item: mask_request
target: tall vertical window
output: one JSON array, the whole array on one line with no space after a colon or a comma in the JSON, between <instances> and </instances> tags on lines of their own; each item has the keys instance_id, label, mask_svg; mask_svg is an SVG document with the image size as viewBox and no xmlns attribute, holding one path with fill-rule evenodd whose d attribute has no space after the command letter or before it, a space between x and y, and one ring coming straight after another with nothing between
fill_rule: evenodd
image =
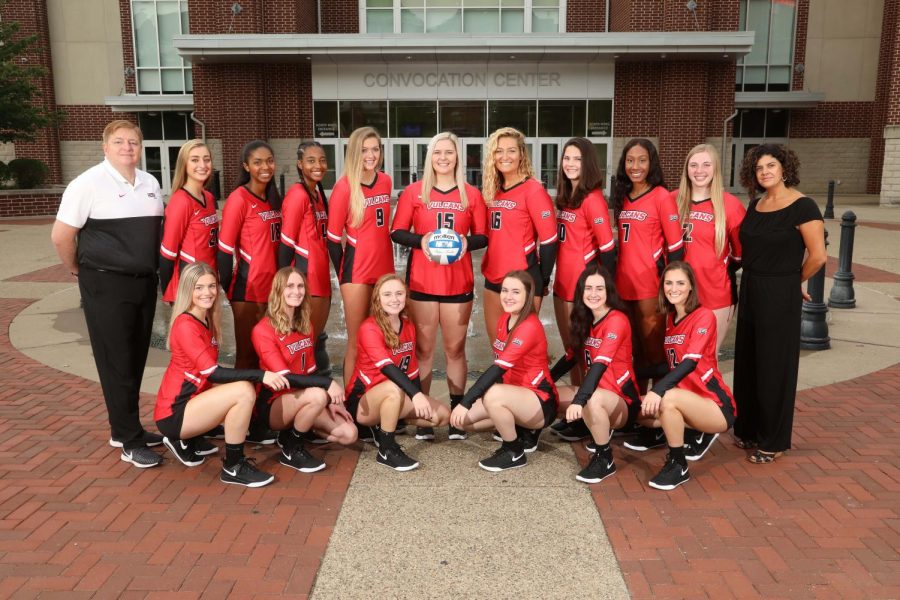
<instances>
[{"instance_id":1,"label":"tall vertical window","mask_svg":"<svg viewBox=\"0 0 900 600\"><path fill-rule=\"evenodd\" d=\"M189 32L187 0L131 0L132 19L138 94L184 94L192 92L191 67L179 57L172 42L173 36Z\"/></svg>"},{"instance_id":2,"label":"tall vertical window","mask_svg":"<svg viewBox=\"0 0 900 600\"><path fill-rule=\"evenodd\" d=\"M561 23L566 22L561 13L564 8L559 0L360 0L362 22L367 33L503 33L560 32Z\"/></svg>"},{"instance_id":3,"label":"tall vertical window","mask_svg":"<svg viewBox=\"0 0 900 600\"><path fill-rule=\"evenodd\" d=\"M740 30L755 31L755 41L750 53L738 60L736 75L736 91L790 91L795 34L796 0L740 0Z\"/></svg>"}]
</instances>

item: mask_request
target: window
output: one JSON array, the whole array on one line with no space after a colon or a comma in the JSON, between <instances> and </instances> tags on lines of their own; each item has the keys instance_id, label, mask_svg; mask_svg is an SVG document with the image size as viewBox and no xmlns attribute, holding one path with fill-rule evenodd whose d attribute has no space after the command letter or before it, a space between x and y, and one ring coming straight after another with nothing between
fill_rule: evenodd
<instances>
[{"instance_id":1,"label":"window","mask_svg":"<svg viewBox=\"0 0 900 600\"><path fill-rule=\"evenodd\" d=\"M179 57L172 42L172 36L189 32L187 0L132 0L131 6L132 10L133 40L137 78L137 89L139 94L181 94L192 93L191 67Z\"/></svg>"},{"instance_id":2,"label":"window","mask_svg":"<svg viewBox=\"0 0 900 600\"><path fill-rule=\"evenodd\" d=\"M585 132L586 106L585 100L540 100L538 105L539 137L562 137L583 136Z\"/></svg>"},{"instance_id":3,"label":"window","mask_svg":"<svg viewBox=\"0 0 900 600\"><path fill-rule=\"evenodd\" d=\"M366 126L370 126L376 129L380 136L384 137L387 131L387 101L341 101L340 106L340 131L341 137L347 138L355 129Z\"/></svg>"},{"instance_id":4,"label":"window","mask_svg":"<svg viewBox=\"0 0 900 600\"><path fill-rule=\"evenodd\" d=\"M502 33L561 32L561 26L565 21L560 0L361 0L361 21L364 25L364 33L470 33L481 34Z\"/></svg>"},{"instance_id":5,"label":"window","mask_svg":"<svg viewBox=\"0 0 900 600\"><path fill-rule=\"evenodd\" d=\"M390 137L416 137L421 138L434 136L437 132L437 111L435 101L390 101Z\"/></svg>"},{"instance_id":6,"label":"window","mask_svg":"<svg viewBox=\"0 0 900 600\"><path fill-rule=\"evenodd\" d=\"M535 137L537 120L536 102L532 100L491 100L489 104L489 131L494 131L502 127L512 127L522 132L527 137Z\"/></svg>"},{"instance_id":7,"label":"window","mask_svg":"<svg viewBox=\"0 0 900 600\"><path fill-rule=\"evenodd\" d=\"M783 138L788 137L789 127L789 109L742 109L735 127L735 138Z\"/></svg>"},{"instance_id":8,"label":"window","mask_svg":"<svg viewBox=\"0 0 900 600\"><path fill-rule=\"evenodd\" d=\"M736 75L736 91L790 91L794 43L796 0L740 0L740 30L755 31L756 39L750 53L738 60Z\"/></svg>"}]
</instances>

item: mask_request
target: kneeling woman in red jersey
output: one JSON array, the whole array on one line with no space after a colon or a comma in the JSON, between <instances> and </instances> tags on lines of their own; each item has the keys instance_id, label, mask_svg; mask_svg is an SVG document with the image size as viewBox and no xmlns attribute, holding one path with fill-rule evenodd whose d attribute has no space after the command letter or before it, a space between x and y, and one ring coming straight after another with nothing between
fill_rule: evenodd
<instances>
[{"instance_id":1,"label":"kneeling woman in red jersey","mask_svg":"<svg viewBox=\"0 0 900 600\"><path fill-rule=\"evenodd\" d=\"M453 426L462 429L481 431L494 427L502 439L502 445L493 455L479 462L480 468L495 472L525 466L527 462L526 454L536 450L540 430L548 426L557 415L558 401L557 392L550 376L547 339L534 307L535 283L527 271L512 271L501 281L500 300L504 313L497 325L496 337L493 344L495 356L494 362L467 392L459 406L455 407L450 419Z\"/></svg>"},{"instance_id":2,"label":"kneeling woman in red jersey","mask_svg":"<svg viewBox=\"0 0 900 600\"><path fill-rule=\"evenodd\" d=\"M344 393L342 387L327 376L316 374L317 368L315 357L315 331L311 323L311 304L304 277L296 267L284 267L276 273L268 301L267 315L254 327L252 340L262 368L286 376L295 390L275 392L262 391L266 401L263 411L268 413L268 418L264 420L271 429L281 432L278 439L283 451L278 461L287 466L308 473L324 469L325 463L309 454L303 446L311 430L315 428L328 441L335 441L346 445L356 441L356 427L350 415L343 407Z\"/></svg>"},{"instance_id":3,"label":"kneeling woman in red jersey","mask_svg":"<svg viewBox=\"0 0 900 600\"><path fill-rule=\"evenodd\" d=\"M668 446L668 455L662 470L648 483L652 488L671 490L689 479L687 460L698 460L714 440L733 425L736 412L734 400L718 369L716 350L716 318L711 310L700 305L694 274L689 264L677 260L666 267L661 277L659 293L660 310L666 312L665 350L671 371L658 382L644 398L642 404L643 425L663 428ZM705 434L706 443L689 441L688 448L692 455L686 457L685 444L685 431L686 425Z\"/></svg>"},{"instance_id":4,"label":"kneeling woman in red jersey","mask_svg":"<svg viewBox=\"0 0 900 600\"><path fill-rule=\"evenodd\" d=\"M225 432L226 452L220 477L223 482L258 488L272 482L275 476L256 469L254 459L245 457L243 448L256 398L255 383L262 383L271 390L279 391L289 386L288 379L276 373L253 369L229 369L218 365L219 313L218 281L214 269L205 263L194 263L182 271L171 319L169 341L172 357L159 388L154 417L165 444L184 465L193 467L202 463L205 459L195 453L193 439L222 424Z\"/></svg>"},{"instance_id":5,"label":"kneeling woman in red jersey","mask_svg":"<svg viewBox=\"0 0 900 600\"><path fill-rule=\"evenodd\" d=\"M616 471L610 444L612 429L621 429L634 424L640 414L641 402L632 366L632 333L624 304L618 296L613 279L606 269L596 264L589 264L577 280L571 317L571 346L551 371L553 379L557 380L575 365L577 361L581 362L586 374L580 386L559 386L560 410L565 409L566 419L570 422L583 418L591 433L594 442L587 447L594 454L586 468L576 475L577 480L587 483L598 483Z\"/></svg>"},{"instance_id":6,"label":"kneeling woman in red jersey","mask_svg":"<svg viewBox=\"0 0 900 600\"><path fill-rule=\"evenodd\" d=\"M415 354L416 338L415 329L405 314L407 289L401 279L393 273L380 276L374 287L371 304L371 315L359 327L357 364L348 387L347 408L360 425L373 427L378 452L377 462L399 471L408 471L418 467L419 463L406 455L394 439L398 419L408 419L418 427L444 427L449 421L449 408L422 392L418 376L419 372Z\"/></svg>"}]
</instances>

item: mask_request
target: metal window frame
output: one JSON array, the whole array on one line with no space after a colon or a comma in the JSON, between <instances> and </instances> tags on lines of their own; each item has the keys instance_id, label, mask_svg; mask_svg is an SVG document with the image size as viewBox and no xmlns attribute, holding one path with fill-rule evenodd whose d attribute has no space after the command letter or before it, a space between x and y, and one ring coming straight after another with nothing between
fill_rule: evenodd
<instances>
[{"instance_id":1,"label":"metal window frame","mask_svg":"<svg viewBox=\"0 0 900 600\"><path fill-rule=\"evenodd\" d=\"M370 9L366 7L366 0L359 0L359 25L361 34L369 33L367 29L367 12L370 10L374 11L385 12L389 10L393 12L393 33L398 34L404 33L401 29L401 0L393 0L392 7L388 8L379 7ZM532 33L533 12L535 8L533 0L522 0L522 9L524 13L523 34ZM566 33L566 20L567 0L558 0L558 15L559 33ZM463 6L463 0L458 0L461 19L461 34L465 34L464 28L466 7ZM427 29L428 0L423 0L424 4L422 8L425 26L425 34L430 33ZM500 17L499 22L502 30L502 16L504 8L501 4L496 9ZM442 6L431 8L436 9L458 8ZM492 33L502 34L503 30ZM486 7L477 7L478 10L482 10ZM550 8L548 7L536 7L540 8Z\"/></svg>"},{"instance_id":2,"label":"metal window frame","mask_svg":"<svg viewBox=\"0 0 900 600\"><path fill-rule=\"evenodd\" d=\"M183 22L181 15L188 12L188 0L130 0L129 4L131 24L131 33L135 74L135 88L138 94L158 95L181 94L191 94L185 83L186 73L190 73L192 78L192 67L186 64L184 58L179 57L181 67L162 67L160 50L161 42L158 26L158 5L175 3L178 8L179 34L184 35L191 33L183 30ZM157 66L140 66L139 61L138 42L137 38L134 6L135 2L153 3L156 18L153 25L157 44L156 50L157 58ZM157 71L159 78L159 91L155 92L142 91L140 83L140 72ZM177 68L181 74L181 88L177 90L165 90L162 75L163 70L173 70Z\"/></svg>"},{"instance_id":3,"label":"metal window frame","mask_svg":"<svg viewBox=\"0 0 900 600\"><path fill-rule=\"evenodd\" d=\"M777 0L769 0L769 12L767 24L767 43L765 56L766 60L764 65L750 65L750 67L765 67L766 71L764 86L768 92L770 69L787 67L789 71L788 91L793 91L793 72L795 56L799 10L799 0L795 0L794 9L793 28L789 45L790 51L790 63L770 63L771 49L771 40L774 12L774 6ZM745 91L747 66L742 55L736 62L736 68L741 75L740 91ZM749 14L750 0L740 0L739 9L744 21L744 30L747 30Z\"/></svg>"}]
</instances>

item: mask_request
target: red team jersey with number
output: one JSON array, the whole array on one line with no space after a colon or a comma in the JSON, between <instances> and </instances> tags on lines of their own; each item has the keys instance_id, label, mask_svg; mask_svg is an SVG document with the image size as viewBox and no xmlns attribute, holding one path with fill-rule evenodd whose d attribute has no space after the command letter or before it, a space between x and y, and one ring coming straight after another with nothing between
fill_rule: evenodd
<instances>
[{"instance_id":1,"label":"red team jersey with number","mask_svg":"<svg viewBox=\"0 0 900 600\"><path fill-rule=\"evenodd\" d=\"M233 301L242 301L263 303L267 302L272 280L277 269L277 250L280 242L281 212L273 209L266 200L252 193L245 186L240 186L231 193L227 199L224 207L218 247L224 252L234 256L236 264L236 271L228 298Z\"/></svg>"},{"instance_id":2,"label":"red team jersey with number","mask_svg":"<svg viewBox=\"0 0 900 600\"><path fill-rule=\"evenodd\" d=\"M402 317L398 349L392 349L387 346L382 332L373 317L368 317L361 325L358 332L357 356L355 369L347 389L352 391L359 381L366 392L376 385L388 379L380 370L392 362L412 380L419 376L419 371L415 353L416 336L414 326L409 319Z\"/></svg>"},{"instance_id":3,"label":"red team jersey with number","mask_svg":"<svg viewBox=\"0 0 900 600\"><path fill-rule=\"evenodd\" d=\"M709 199L698 202L692 202L687 223L683 224L683 237L685 244L685 260L691 265L695 274L698 294L702 305L711 309L725 308L731 305L732 301L731 281L728 273L728 261L741 262L741 246L738 234L740 225L746 213L746 209L735 196L725 192L723 196L725 212L726 236L722 254L717 254L715 250L715 224L712 203ZM677 190L671 196L677 203Z\"/></svg>"},{"instance_id":4,"label":"red team jersey with number","mask_svg":"<svg viewBox=\"0 0 900 600\"><path fill-rule=\"evenodd\" d=\"M295 250L294 264L307 276L307 285L310 295L324 297L331 295L331 285L328 253L326 245L328 216L325 205L325 200L317 190L314 200L304 185L297 183L289 189L282 206L282 218L281 241Z\"/></svg>"},{"instance_id":5,"label":"red team jersey with number","mask_svg":"<svg viewBox=\"0 0 900 600\"><path fill-rule=\"evenodd\" d=\"M718 406L722 406L722 398L712 390L717 386L724 392L724 396L731 402L735 417L737 412L733 396L730 389L726 386L718 369L716 350L717 328L715 315L710 309L700 306L676 324L674 320L674 313L670 312L667 316L664 346L670 371L687 358L697 362L697 367L676 385L678 387L691 391L700 396L714 401Z\"/></svg>"},{"instance_id":6,"label":"red team jersey with number","mask_svg":"<svg viewBox=\"0 0 900 600\"><path fill-rule=\"evenodd\" d=\"M332 191L329 209L327 234L330 241L341 243L343 233L346 231L346 242L344 249L341 271L338 275L340 283L349 283L374 284L381 275L394 272L393 251L389 228L392 185L390 177L384 173L378 172L375 180L370 186L362 185L365 202L364 216L359 226L352 225L350 211L350 190L346 177L341 177L336 183Z\"/></svg>"},{"instance_id":7,"label":"red team jersey with number","mask_svg":"<svg viewBox=\"0 0 900 600\"><path fill-rule=\"evenodd\" d=\"M510 314L505 312L498 322L497 333L493 346L495 358L494 363L506 370L502 378L502 383L532 389L542 402L550 401L551 396L547 391L552 390L553 401L559 403L555 386L552 381L548 362L548 345L544 329L537 315L533 313L516 327L510 341L508 328Z\"/></svg>"},{"instance_id":8,"label":"red team jersey with number","mask_svg":"<svg viewBox=\"0 0 900 600\"><path fill-rule=\"evenodd\" d=\"M422 181L411 184L403 191L399 198L391 230L413 230L416 234L424 235L442 228L453 229L461 236L486 234L486 208L480 192L470 184L465 185L467 204L465 210L461 204L459 189L455 187L447 192L432 188L430 202L427 206L421 198ZM407 266L407 283L411 291L440 296L453 296L471 293L474 287L474 280L471 254L467 252L460 260L449 265L442 265L428 260L420 248L413 248Z\"/></svg>"},{"instance_id":9,"label":"red team jersey with number","mask_svg":"<svg viewBox=\"0 0 900 600\"><path fill-rule=\"evenodd\" d=\"M159 253L167 259L175 262L175 268L170 282L162 297L165 302L174 302L177 290L180 272L183 267L198 261L215 268L218 232L220 219L216 212L215 202L211 193L204 189L202 201L182 188L173 193L165 210L163 237Z\"/></svg>"},{"instance_id":10,"label":"red team jersey with number","mask_svg":"<svg viewBox=\"0 0 900 600\"><path fill-rule=\"evenodd\" d=\"M307 375L316 372L316 365L314 356L315 336L311 330L308 335L295 331L282 335L275 330L268 317L264 317L254 328L251 335L253 345L260 362L261 369L278 373L282 375L290 373L301 375ZM277 397L292 390L273 391L269 397L269 403Z\"/></svg>"},{"instance_id":11,"label":"red team jersey with number","mask_svg":"<svg viewBox=\"0 0 900 600\"><path fill-rule=\"evenodd\" d=\"M552 201L540 182L530 177L522 182L508 189L500 189L488 208L488 245L482 261L482 272L487 281L497 284L512 270L525 270L537 263L537 244L553 243L558 238Z\"/></svg>"},{"instance_id":12,"label":"red team jersey with number","mask_svg":"<svg viewBox=\"0 0 900 600\"><path fill-rule=\"evenodd\" d=\"M625 399L627 404L631 404L632 398L624 393L622 388L630 380L636 391L638 388L633 369L632 344L632 330L627 316L619 310L610 310L606 315L593 324L591 331L582 348L581 362L586 372L594 363L599 362L607 366L599 384L600 388L613 392ZM566 357L571 358L571 350L569 350Z\"/></svg>"},{"instance_id":13,"label":"red team jersey with number","mask_svg":"<svg viewBox=\"0 0 900 600\"><path fill-rule=\"evenodd\" d=\"M616 285L621 297L626 300L638 300L656 297L658 293L659 275L665 262L666 254L677 250L683 246L682 234L677 207L669 192L658 185L633 200L626 196L623 207L617 218L618 228L618 259L616 271Z\"/></svg>"},{"instance_id":14,"label":"red team jersey with number","mask_svg":"<svg viewBox=\"0 0 900 600\"><path fill-rule=\"evenodd\" d=\"M193 397L211 387L206 378L218 367L218 345L208 326L189 313L183 313L177 317L171 328L169 339L171 358L160 385L154 412L154 420L159 421L173 414L175 407L182 411L185 404Z\"/></svg>"},{"instance_id":15,"label":"red team jersey with number","mask_svg":"<svg viewBox=\"0 0 900 600\"><path fill-rule=\"evenodd\" d=\"M584 199L580 207L557 210L557 218L559 242L553 288L554 295L568 302L573 302L577 280L588 263L598 258L599 254L613 250L615 246L611 228L608 207L601 191L597 189L590 192Z\"/></svg>"}]
</instances>

